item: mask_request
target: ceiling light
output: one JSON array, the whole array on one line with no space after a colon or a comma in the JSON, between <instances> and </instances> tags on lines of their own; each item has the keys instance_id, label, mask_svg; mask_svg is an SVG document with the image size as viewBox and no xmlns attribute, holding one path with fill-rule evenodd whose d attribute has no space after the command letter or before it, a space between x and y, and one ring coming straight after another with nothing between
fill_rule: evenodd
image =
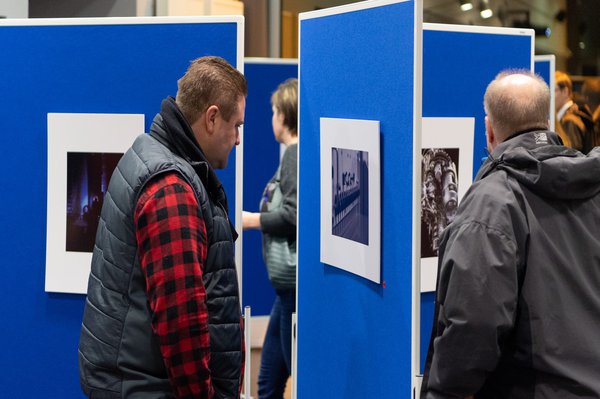
<instances>
[{"instance_id":1,"label":"ceiling light","mask_svg":"<svg viewBox=\"0 0 600 399\"><path fill-rule=\"evenodd\" d=\"M460 0L460 7L462 11L466 11L465 12L470 10L473 9L473 4L472 0Z\"/></svg>"},{"instance_id":2,"label":"ceiling light","mask_svg":"<svg viewBox=\"0 0 600 399\"><path fill-rule=\"evenodd\" d=\"M487 19L493 16L493 12L491 8L490 9L488 0L481 0L480 5L480 15L483 19Z\"/></svg>"}]
</instances>

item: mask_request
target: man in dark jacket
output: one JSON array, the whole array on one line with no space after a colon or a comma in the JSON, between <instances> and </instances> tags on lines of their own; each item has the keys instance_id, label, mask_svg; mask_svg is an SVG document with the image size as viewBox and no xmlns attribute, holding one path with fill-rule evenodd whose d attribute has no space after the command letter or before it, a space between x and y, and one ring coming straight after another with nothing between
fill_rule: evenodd
<instances>
[{"instance_id":1,"label":"man in dark jacket","mask_svg":"<svg viewBox=\"0 0 600 399\"><path fill-rule=\"evenodd\" d=\"M561 71L555 71L555 107L557 115L557 131L563 141L564 145L578 150L584 153L589 152L594 146L594 126L591 112L585 103L576 103L574 100L573 85L570 76Z\"/></svg>"},{"instance_id":2,"label":"man in dark jacket","mask_svg":"<svg viewBox=\"0 0 600 399\"><path fill-rule=\"evenodd\" d=\"M582 93L590 108L592 115L592 119L594 123L594 136L592 142L593 146L600 146L600 77L594 77L592 78L586 78L582 86Z\"/></svg>"},{"instance_id":3,"label":"man in dark jacket","mask_svg":"<svg viewBox=\"0 0 600 399\"><path fill-rule=\"evenodd\" d=\"M82 389L90 398L239 398L244 359L241 312L234 256L234 241L237 235L228 218L227 197L213 169L226 167L230 151L240 142L239 129L243 122L247 90L244 76L219 57L202 57L192 62L186 74L179 80L176 99L166 98L152 124L150 133L139 136L122 158L112 176L102 209L93 255L79 346L79 369Z\"/></svg>"},{"instance_id":4,"label":"man in dark jacket","mask_svg":"<svg viewBox=\"0 0 600 399\"><path fill-rule=\"evenodd\" d=\"M557 136L548 130L549 90L543 80L527 71L501 73L488 87L484 99L487 141L491 155L481 168L474 183L463 199L456 217L443 234L440 248L435 320L422 389L422 398L600 398L600 380L597 375L600 356L600 244L600 149L594 149L587 156L575 150L562 146Z\"/></svg>"}]
</instances>

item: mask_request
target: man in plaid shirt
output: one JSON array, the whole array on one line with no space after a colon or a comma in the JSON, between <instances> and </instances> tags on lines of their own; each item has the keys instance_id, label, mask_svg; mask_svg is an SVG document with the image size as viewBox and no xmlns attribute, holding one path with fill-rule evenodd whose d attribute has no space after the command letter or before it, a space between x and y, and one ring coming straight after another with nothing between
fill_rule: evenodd
<instances>
[{"instance_id":1,"label":"man in plaid shirt","mask_svg":"<svg viewBox=\"0 0 600 399\"><path fill-rule=\"evenodd\" d=\"M226 167L230 151L240 142L239 129L243 122L247 90L244 77L219 57L203 57L194 61L179 82L177 97L165 99L148 135L141 135L120 161L111 180L102 211L93 257L79 347L80 378L83 391L92 398L239 398L244 360L241 312L233 246L237 234L229 221L227 199L214 169Z\"/></svg>"}]
</instances>

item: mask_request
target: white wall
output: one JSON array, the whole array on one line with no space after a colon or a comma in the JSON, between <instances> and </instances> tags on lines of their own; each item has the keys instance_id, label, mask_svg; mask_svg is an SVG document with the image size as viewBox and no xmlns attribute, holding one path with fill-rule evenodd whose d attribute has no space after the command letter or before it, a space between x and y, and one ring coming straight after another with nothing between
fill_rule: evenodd
<instances>
[{"instance_id":1,"label":"white wall","mask_svg":"<svg viewBox=\"0 0 600 399\"><path fill-rule=\"evenodd\" d=\"M28 8L29 0L0 0L0 16L8 18L28 18Z\"/></svg>"}]
</instances>

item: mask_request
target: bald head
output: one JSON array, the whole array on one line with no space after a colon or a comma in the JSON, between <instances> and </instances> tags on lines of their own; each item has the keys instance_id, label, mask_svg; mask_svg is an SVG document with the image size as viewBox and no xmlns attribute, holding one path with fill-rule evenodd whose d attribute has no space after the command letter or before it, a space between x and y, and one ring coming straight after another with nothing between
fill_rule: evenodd
<instances>
[{"instance_id":1,"label":"bald head","mask_svg":"<svg viewBox=\"0 0 600 399\"><path fill-rule=\"evenodd\" d=\"M484 106L488 122L494 133L496 143L501 142L518 132L536 128L547 129L549 120L550 91L543 79L527 70L502 71L488 86L484 98Z\"/></svg>"}]
</instances>

